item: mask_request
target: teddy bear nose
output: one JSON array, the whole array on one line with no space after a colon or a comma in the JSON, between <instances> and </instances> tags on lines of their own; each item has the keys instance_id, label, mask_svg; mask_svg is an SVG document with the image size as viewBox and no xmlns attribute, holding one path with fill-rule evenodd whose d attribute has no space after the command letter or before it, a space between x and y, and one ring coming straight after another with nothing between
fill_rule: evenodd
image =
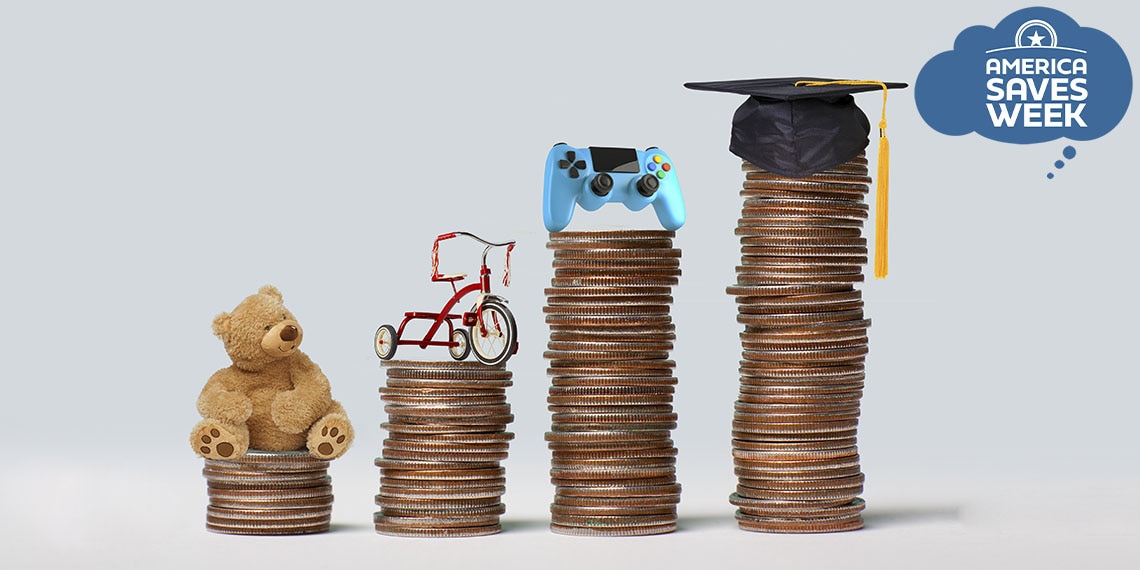
<instances>
[{"instance_id":1,"label":"teddy bear nose","mask_svg":"<svg viewBox=\"0 0 1140 570\"><path fill-rule=\"evenodd\" d=\"M288 325L282 329L280 333L280 337L282 341L290 342L294 340L298 337L299 332L297 327L293 325Z\"/></svg>"}]
</instances>

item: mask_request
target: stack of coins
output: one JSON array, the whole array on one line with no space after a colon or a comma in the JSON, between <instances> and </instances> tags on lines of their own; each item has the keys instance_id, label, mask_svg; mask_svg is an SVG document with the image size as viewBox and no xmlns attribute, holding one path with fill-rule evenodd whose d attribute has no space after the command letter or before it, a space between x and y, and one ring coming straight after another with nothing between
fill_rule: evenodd
<instances>
[{"instance_id":1,"label":"stack of coins","mask_svg":"<svg viewBox=\"0 0 1140 570\"><path fill-rule=\"evenodd\" d=\"M220 533L251 535L284 535L326 532L329 528L333 498L330 478L327 474L328 461L312 457L307 451L271 452L250 450L244 456L230 460L218 460L206 459L203 474L207 479L209 502L207 509L207 530Z\"/></svg>"},{"instance_id":2,"label":"stack of coins","mask_svg":"<svg viewBox=\"0 0 1140 570\"><path fill-rule=\"evenodd\" d=\"M788 179L744 162L743 215L735 232L742 241L742 265L737 268L738 282L726 290L738 300L738 322L743 324L740 394L733 420L733 453L739 485L729 501L739 509L735 515L742 530L779 533L815 533L861 529L863 475L860 470L856 436L870 321L863 318L861 293L854 284L863 281L862 266L867 262L867 246L860 229L869 212L863 196L870 190L866 159L861 155L847 163L805 178Z\"/></svg>"},{"instance_id":3,"label":"stack of coins","mask_svg":"<svg viewBox=\"0 0 1140 570\"><path fill-rule=\"evenodd\" d=\"M548 399L553 429L545 435L553 454L551 475L556 491L552 506L552 532L583 536L629 536L668 533L676 529L676 511L681 489L675 477L676 449L670 436L678 418L671 407L675 384L674 362L668 359L675 339L670 313L671 287L679 282L681 250L672 248L673 231L614 231L606 232L553 232L547 245L554 253L552 286L546 290L545 319L551 330L546 356L552 381Z\"/></svg>"},{"instance_id":4,"label":"stack of coins","mask_svg":"<svg viewBox=\"0 0 1140 570\"><path fill-rule=\"evenodd\" d=\"M513 419L504 389L512 384L512 374L502 366L489 366L476 362L421 362L392 360L382 363L387 375L387 385L379 390L389 421L382 425L390 434L383 444L383 455L374 462L381 470L380 490L375 500L381 511L374 513L375 530L380 534L408 537L471 537L501 532L500 517L506 510L500 498L505 491L505 471L499 462L507 458L509 442L515 436L505 429Z\"/></svg>"}]
</instances>

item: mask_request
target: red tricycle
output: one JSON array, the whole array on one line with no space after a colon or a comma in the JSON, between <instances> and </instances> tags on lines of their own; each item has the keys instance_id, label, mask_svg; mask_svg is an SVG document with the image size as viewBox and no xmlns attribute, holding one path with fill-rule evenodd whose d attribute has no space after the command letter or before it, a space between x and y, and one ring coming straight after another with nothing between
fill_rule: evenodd
<instances>
[{"instance_id":1,"label":"red tricycle","mask_svg":"<svg viewBox=\"0 0 1140 570\"><path fill-rule=\"evenodd\" d=\"M434 242L432 252L432 282L450 282L454 294L439 312L406 312L398 328L388 324L380 326L375 335L374 348L378 357L384 360L392 358L399 345L409 343L417 345L422 349L432 346L446 346L454 360L464 360L473 349L478 360L488 365L500 365L518 350L516 323L505 298L491 293L490 270L485 259L492 247L507 247L503 282L504 286L509 286L510 258L515 242L492 243L466 232L452 232L439 235ZM482 256L479 281L460 288L455 283L466 278L466 274L443 275L438 272L439 259L438 254L439 242L459 236L468 237L485 245ZM405 326L415 318L433 321L423 339L407 339L403 337ZM475 291L479 291L471 310L461 314L450 312L461 299ZM447 341L433 339L443 324L448 325ZM467 330L453 326L453 321L458 319Z\"/></svg>"}]
</instances>

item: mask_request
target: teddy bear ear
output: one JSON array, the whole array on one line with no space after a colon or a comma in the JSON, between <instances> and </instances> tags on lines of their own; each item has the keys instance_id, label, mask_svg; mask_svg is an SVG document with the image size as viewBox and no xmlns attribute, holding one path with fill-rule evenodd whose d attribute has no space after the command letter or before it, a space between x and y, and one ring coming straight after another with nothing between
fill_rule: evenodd
<instances>
[{"instance_id":1,"label":"teddy bear ear","mask_svg":"<svg viewBox=\"0 0 1140 570\"><path fill-rule=\"evenodd\" d=\"M212 329L215 336L224 339L224 335L229 331L231 314L224 312L215 317L212 323Z\"/></svg>"},{"instance_id":2,"label":"teddy bear ear","mask_svg":"<svg viewBox=\"0 0 1140 570\"><path fill-rule=\"evenodd\" d=\"M276 287L267 284L263 286L258 290L259 294L267 295L271 296L275 298L279 301L283 301L283 297L280 291Z\"/></svg>"}]
</instances>

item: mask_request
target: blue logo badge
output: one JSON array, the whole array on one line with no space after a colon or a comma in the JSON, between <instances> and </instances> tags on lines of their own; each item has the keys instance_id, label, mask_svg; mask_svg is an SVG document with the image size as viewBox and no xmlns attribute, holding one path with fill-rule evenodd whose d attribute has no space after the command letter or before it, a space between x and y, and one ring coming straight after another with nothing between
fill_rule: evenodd
<instances>
[{"instance_id":1,"label":"blue logo badge","mask_svg":"<svg viewBox=\"0 0 1140 570\"><path fill-rule=\"evenodd\" d=\"M1064 13L1049 8L1037 7L1020 10L1003 19L995 28L973 26L959 33L952 50L936 55L921 70L915 83L915 100L922 118L939 133L956 136L975 132L988 139L1007 143L1032 144L1064 138L1085 142L1105 135L1123 119L1132 95L1132 75L1128 59L1116 40L1094 28L1082 27ZM1075 157L1075 149L1066 146L1065 158Z\"/></svg>"}]
</instances>

